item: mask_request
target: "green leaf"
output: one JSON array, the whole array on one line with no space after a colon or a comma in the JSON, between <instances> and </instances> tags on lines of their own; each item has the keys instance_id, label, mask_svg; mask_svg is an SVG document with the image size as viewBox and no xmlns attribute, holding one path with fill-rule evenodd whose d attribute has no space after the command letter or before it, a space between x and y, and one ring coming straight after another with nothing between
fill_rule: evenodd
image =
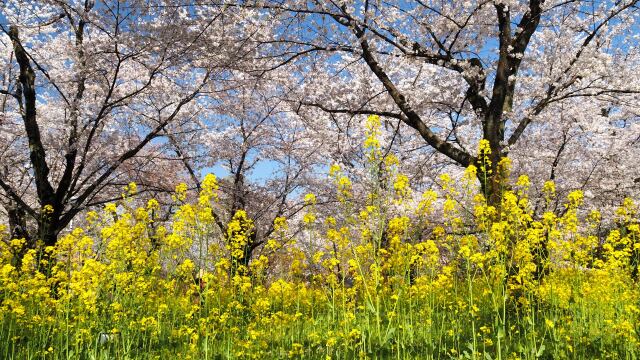
<instances>
[{"instance_id":1,"label":"green leaf","mask_svg":"<svg viewBox=\"0 0 640 360\"><path fill-rule=\"evenodd\" d=\"M393 336L395 334L396 328L394 327L392 327L388 329L385 335L385 341L389 341Z\"/></svg>"},{"instance_id":2,"label":"green leaf","mask_svg":"<svg viewBox=\"0 0 640 360\"><path fill-rule=\"evenodd\" d=\"M367 307L370 312L374 314L378 312L377 311L375 307L371 301L367 301Z\"/></svg>"}]
</instances>

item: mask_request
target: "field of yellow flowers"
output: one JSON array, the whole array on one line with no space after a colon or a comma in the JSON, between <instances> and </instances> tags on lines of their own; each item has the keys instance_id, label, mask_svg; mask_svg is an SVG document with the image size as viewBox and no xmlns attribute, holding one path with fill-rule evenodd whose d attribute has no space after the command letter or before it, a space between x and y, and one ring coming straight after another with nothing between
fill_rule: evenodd
<instances>
[{"instance_id":1,"label":"field of yellow flowers","mask_svg":"<svg viewBox=\"0 0 640 360\"><path fill-rule=\"evenodd\" d=\"M460 182L442 175L442 190L414 194L406 177L397 171L397 158L381 154L376 132L377 118L371 117L365 146L372 168L371 175L380 186L373 186L365 199L353 199L352 182L334 165L329 174L335 183L341 210L329 217L321 215L314 195L307 194L302 235L291 237L287 219L277 218L273 236L248 263L244 257L254 226L244 211L238 211L227 226L227 234L217 234L212 208L217 206L217 182L213 175L205 177L199 197L190 200L185 187L180 185L173 196L178 208L170 222L160 223L155 217L161 206L154 199L137 208L129 196L87 216L87 226L64 235L55 247L23 250L24 241L16 239L0 241L0 359L451 359L636 359L640 352L638 337L640 295L637 282L640 239L636 204L627 199L615 213L613 225L605 232L600 213L582 211L583 195L577 190L568 196L560 213L540 211L538 217L528 196L529 180L523 176L504 188L501 203L491 207L477 191L477 168L470 167ZM553 182L543 186L547 205L556 199ZM133 183L126 191L136 192Z\"/></svg>"}]
</instances>

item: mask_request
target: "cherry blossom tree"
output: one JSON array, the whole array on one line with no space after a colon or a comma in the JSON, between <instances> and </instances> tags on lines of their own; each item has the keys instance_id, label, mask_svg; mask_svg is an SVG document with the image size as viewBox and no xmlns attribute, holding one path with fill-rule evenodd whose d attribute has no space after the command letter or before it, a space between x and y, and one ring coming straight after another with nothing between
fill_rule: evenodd
<instances>
[{"instance_id":1,"label":"cherry blossom tree","mask_svg":"<svg viewBox=\"0 0 640 360\"><path fill-rule=\"evenodd\" d=\"M227 224L239 210L245 210L253 225L242 262L246 266L256 250L268 241L276 229L275 224L278 218L293 219L306 206L300 195L314 190L318 177L317 166L325 164L313 135L297 115L290 112L278 85L283 74L275 72L257 78L250 73L244 78L245 85L222 100L224 113L232 115L211 122L206 131L201 132L196 143L204 144L205 169L218 169L220 198L216 216L223 234L227 233ZM291 223L289 231L292 235L298 231L295 223ZM197 182L197 176L192 176L193 183Z\"/></svg>"},{"instance_id":2,"label":"cherry blossom tree","mask_svg":"<svg viewBox=\"0 0 640 360\"><path fill-rule=\"evenodd\" d=\"M2 137L0 184L2 201L7 213L13 237L26 238L32 248L39 239L46 245L54 245L58 235L82 209L116 199L129 181L140 181L150 190L166 188L176 177L173 164L181 158L175 155L175 138L194 131L194 118L220 95L234 86L228 70L238 66L246 53L243 49L247 28L239 15L220 7L195 9L180 1L52 1L9 1L2 4L1 44L3 61L1 78L2 110L0 121L0 133ZM27 223L35 223L35 229L29 230Z\"/></svg>"},{"instance_id":3,"label":"cherry blossom tree","mask_svg":"<svg viewBox=\"0 0 640 360\"><path fill-rule=\"evenodd\" d=\"M636 70L640 59L638 51L638 2L633 0L615 1L554 1L532 0L458 1L316 1L268 1L251 5L269 12L279 28L274 39L262 45L263 59L270 59L270 68L287 67L299 92L291 100L292 106L316 121L340 123L344 129L355 115L377 114L387 118L390 130L389 141L398 133L415 139L403 142L415 150L418 139L438 154L435 164L451 162L460 166L477 165L481 188L494 204L499 198L501 171L497 165L507 156L513 159L517 169L532 172L536 184L552 178L568 187L612 191L618 195L633 188L640 171L627 160L637 156L639 78ZM426 164L434 153L422 150L419 163ZM488 142L484 154L478 154L477 145L482 138ZM490 165L484 166L483 155L487 155ZM395 124L402 124L402 129L396 130Z\"/></svg>"},{"instance_id":4,"label":"cherry blossom tree","mask_svg":"<svg viewBox=\"0 0 640 360\"><path fill-rule=\"evenodd\" d=\"M257 228L252 246L259 247L273 230L273 220L280 216L295 216L303 205L300 196L312 187L330 200L331 184L325 180L328 165L339 162L354 179L364 178L363 121L369 113L382 116L381 142L384 151L395 152L414 185L432 186L439 172L476 164L481 188L493 204L500 198L503 158L512 158L514 173L529 172L537 189L547 180L557 181L559 192L579 187L606 205L640 186L640 167L630 160L638 157L639 74L638 0L566 1L562 0L386 1L269 0L258 2L230 2L174 0L73 0L10 0L1 4L0 29L0 201L14 237L52 245L61 231L83 210L120 198L123 187L135 180L143 191L167 191L186 179L196 190L202 173L223 166L227 175L220 180L222 195L218 218L221 232L235 211L245 207ZM478 153L480 140L486 146Z\"/></svg>"}]
</instances>

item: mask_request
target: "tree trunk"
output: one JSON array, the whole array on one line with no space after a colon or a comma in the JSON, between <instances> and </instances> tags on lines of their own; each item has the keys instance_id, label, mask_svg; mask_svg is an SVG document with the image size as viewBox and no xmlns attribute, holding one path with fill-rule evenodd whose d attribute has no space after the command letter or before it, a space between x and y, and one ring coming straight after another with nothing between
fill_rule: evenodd
<instances>
[{"instance_id":1,"label":"tree trunk","mask_svg":"<svg viewBox=\"0 0 640 360\"><path fill-rule=\"evenodd\" d=\"M51 216L52 217L45 217L43 214L43 219L40 220L38 226L38 232L39 238L42 242L41 245L45 247L50 246L55 246L60 229L57 226L59 222Z\"/></svg>"},{"instance_id":2,"label":"tree trunk","mask_svg":"<svg viewBox=\"0 0 640 360\"><path fill-rule=\"evenodd\" d=\"M26 221L26 214L24 210L17 205L14 201L10 201L9 205L7 207L8 218L9 222L10 232L11 239L25 239L28 245L30 243L31 239L28 232Z\"/></svg>"},{"instance_id":3,"label":"tree trunk","mask_svg":"<svg viewBox=\"0 0 640 360\"><path fill-rule=\"evenodd\" d=\"M503 192L508 189L509 170L504 160L507 158L499 145L495 147L490 145L491 154L480 154L475 161L475 166L478 168L477 175L480 185L480 189L486 200L488 205L499 208L502 198Z\"/></svg>"}]
</instances>

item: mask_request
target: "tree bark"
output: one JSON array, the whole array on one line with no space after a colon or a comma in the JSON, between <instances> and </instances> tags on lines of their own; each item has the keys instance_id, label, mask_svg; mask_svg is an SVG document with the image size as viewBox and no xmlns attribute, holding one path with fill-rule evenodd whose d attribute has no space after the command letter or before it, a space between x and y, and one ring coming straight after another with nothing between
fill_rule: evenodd
<instances>
[{"instance_id":1,"label":"tree bark","mask_svg":"<svg viewBox=\"0 0 640 360\"><path fill-rule=\"evenodd\" d=\"M55 193L54 189L49 180L49 174L50 170L46 160L46 153L42 142L39 125L37 123L35 73L31 65L30 59L19 38L19 29L15 26L11 26L9 32L17 62L20 70L18 95L23 103L24 108L23 119L25 130L28 140L30 152L30 161L33 167L36 189L40 205L43 209L50 206L52 210L46 217L42 215L38 222L38 232L45 246L53 246L56 241L58 229L56 227L62 209ZM30 241L30 247L36 246L35 241Z\"/></svg>"},{"instance_id":2,"label":"tree bark","mask_svg":"<svg viewBox=\"0 0 640 360\"><path fill-rule=\"evenodd\" d=\"M26 215L25 211L20 208L14 201L10 201L7 207L7 209L10 231L10 235L12 239L25 239L28 244L30 241L30 237L27 228Z\"/></svg>"}]
</instances>

